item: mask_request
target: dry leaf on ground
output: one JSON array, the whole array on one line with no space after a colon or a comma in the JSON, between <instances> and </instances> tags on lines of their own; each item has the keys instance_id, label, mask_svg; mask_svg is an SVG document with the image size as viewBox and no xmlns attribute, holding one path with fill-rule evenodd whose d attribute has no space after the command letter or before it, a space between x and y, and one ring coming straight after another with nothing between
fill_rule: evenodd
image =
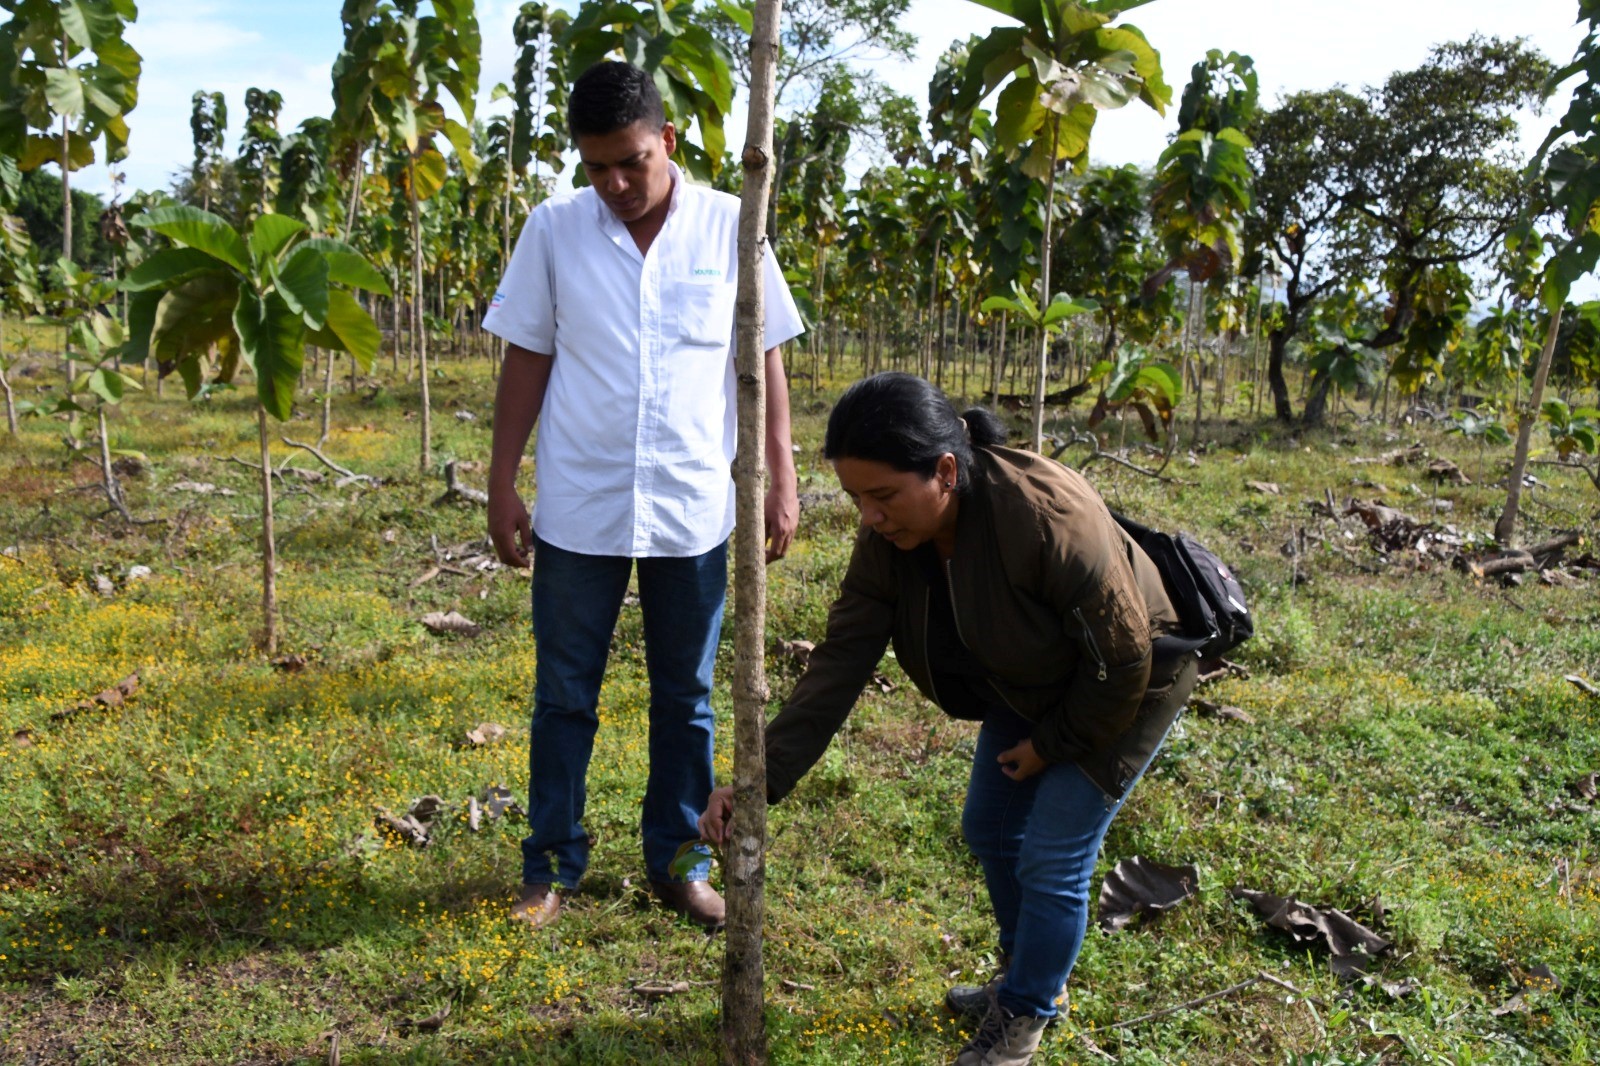
<instances>
[{"instance_id":1,"label":"dry leaf on ground","mask_svg":"<svg viewBox=\"0 0 1600 1066\"><path fill-rule=\"evenodd\" d=\"M473 729L466 732L465 737L468 744L475 747L493 743L498 741L504 737L506 730L504 726L494 722L481 722Z\"/></svg>"},{"instance_id":2,"label":"dry leaf on ground","mask_svg":"<svg viewBox=\"0 0 1600 1066\"><path fill-rule=\"evenodd\" d=\"M1250 480L1245 482L1246 486L1256 492L1269 495L1282 495L1281 487L1276 483Z\"/></svg>"},{"instance_id":3,"label":"dry leaf on ground","mask_svg":"<svg viewBox=\"0 0 1600 1066\"><path fill-rule=\"evenodd\" d=\"M424 616L421 620L421 624L437 635L458 634L474 638L482 632L480 627L454 610L447 613L434 612Z\"/></svg>"},{"instance_id":4,"label":"dry leaf on ground","mask_svg":"<svg viewBox=\"0 0 1600 1066\"><path fill-rule=\"evenodd\" d=\"M1098 919L1102 930L1111 931L1123 928L1141 914L1160 914L1198 893L1198 869L1193 865L1170 866L1137 855L1119 862L1103 881L1098 902Z\"/></svg>"},{"instance_id":5,"label":"dry leaf on ground","mask_svg":"<svg viewBox=\"0 0 1600 1066\"><path fill-rule=\"evenodd\" d=\"M1527 1013L1532 1009L1525 999L1526 994L1530 992L1550 992L1559 991L1561 984L1547 964L1541 964L1524 969L1520 977L1518 990L1502 1005L1490 1011L1491 1015L1497 1017L1512 1013Z\"/></svg>"},{"instance_id":6,"label":"dry leaf on ground","mask_svg":"<svg viewBox=\"0 0 1600 1066\"><path fill-rule=\"evenodd\" d=\"M1255 724L1255 719L1250 715L1237 706L1219 704L1214 701L1196 698L1191 698L1189 705L1196 713L1205 716L1238 721L1248 724Z\"/></svg>"},{"instance_id":7,"label":"dry leaf on ground","mask_svg":"<svg viewBox=\"0 0 1600 1066\"><path fill-rule=\"evenodd\" d=\"M1296 942L1322 942L1334 956L1333 970L1343 976L1355 976L1364 970L1365 959L1351 959L1357 955L1375 956L1388 951L1392 943L1336 908L1320 907L1292 898L1235 886L1230 892L1234 897L1247 900L1271 927L1286 931Z\"/></svg>"},{"instance_id":8,"label":"dry leaf on ground","mask_svg":"<svg viewBox=\"0 0 1600 1066\"><path fill-rule=\"evenodd\" d=\"M803 666L807 663L811 654L815 648L814 642L802 639L793 640L779 640L778 651L783 655L793 659Z\"/></svg>"}]
</instances>

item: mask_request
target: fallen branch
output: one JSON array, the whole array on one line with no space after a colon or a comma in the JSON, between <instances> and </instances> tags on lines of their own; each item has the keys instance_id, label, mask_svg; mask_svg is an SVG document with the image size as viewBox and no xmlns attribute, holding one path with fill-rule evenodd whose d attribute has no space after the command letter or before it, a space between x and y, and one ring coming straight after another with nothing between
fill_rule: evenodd
<instances>
[{"instance_id":1,"label":"fallen branch","mask_svg":"<svg viewBox=\"0 0 1600 1066\"><path fill-rule=\"evenodd\" d=\"M461 485L458 480L457 461L451 460L445 465L446 491L433 501L435 507L460 500L487 506L488 496L486 492Z\"/></svg>"},{"instance_id":2,"label":"fallen branch","mask_svg":"<svg viewBox=\"0 0 1600 1066\"><path fill-rule=\"evenodd\" d=\"M1141 466L1114 453L1102 450L1094 436L1075 432L1071 438L1064 441L1056 437L1047 438L1056 447L1050 457L1057 460L1070 447L1076 444L1093 444L1093 452L1079 463L1077 469L1082 472L1094 461L1103 459L1164 483L1188 486L1194 484L1163 473L1168 461L1163 461L1162 466L1154 469Z\"/></svg>"},{"instance_id":3,"label":"fallen branch","mask_svg":"<svg viewBox=\"0 0 1600 1066\"><path fill-rule=\"evenodd\" d=\"M1286 990L1308 1004L1328 1009L1328 1004L1323 1000L1309 994L1290 983L1267 973L1258 971L1254 976L1223 989L1132 1019L1107 1026L1106 1031L1128 1028L1150 1021L1155 1020L1214 1001L1231 997L1256 985L1264 982ZM1320 1016L1317 1022L1321 1028Z\"/></svg>"},{"instance_id":4,"label":"fallen branch","mask_svg":"<svg viewBox=\"0 0 1600 1066\"><path fill-rule=\"evenodd\" d=\"M316 446L296 441L286 436L281 436L282 442L291 447L301 449L309 452L331 470L340 475L344 482L363 482L376 483L379 479L369 475L356 473L332 461Z\"/></svg>"},{"instance_id":5,"label":"fallen branch","mask_svg":"<svg viewBox=\"0 0 1600 1066\"><path fill-rule=\"evenodd\" d=\"M1483 578L1510 573L1521 573L1534 569L1536 564L1532 555L1526 551L1513 550L1481 560L1468 562L1467 567L1475 577Z\"/></svg>"}]
</instances>

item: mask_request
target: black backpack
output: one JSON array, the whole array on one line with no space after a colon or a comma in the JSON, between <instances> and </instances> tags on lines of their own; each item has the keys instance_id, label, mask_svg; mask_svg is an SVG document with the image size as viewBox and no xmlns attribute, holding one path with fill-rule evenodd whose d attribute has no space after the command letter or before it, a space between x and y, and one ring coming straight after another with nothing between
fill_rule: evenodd
<instances>
[{"instance_id":1,"label":"black backpack","mask_svg":"<svg viewBox=\"0 0 1600 1066\"><path fill-rule=\"evenodd\" d=\"M1254 628L1242 588L1233 571L1210 550L1185 533L1168 534L1148 528L1112 510L1112 516L1129 536L1154 561L1185 632L1156 639L1156 655L1195 651L1202 661L1217 659L1253 635Z\"/></svg>"}]
</instances>

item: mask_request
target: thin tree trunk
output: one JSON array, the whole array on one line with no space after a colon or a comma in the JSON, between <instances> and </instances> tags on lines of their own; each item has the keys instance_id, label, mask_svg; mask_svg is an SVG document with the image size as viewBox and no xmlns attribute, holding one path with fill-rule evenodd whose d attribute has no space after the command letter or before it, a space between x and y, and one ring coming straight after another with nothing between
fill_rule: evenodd
<instances>
[{"instance_id":1,"label":"thin tree trunk","mask_svg":"<svg viewBox=\"0 0 1600 1066\"><path fill-rule=\"evenodd\" d=\"M359 144L355 163L355 173L345 222L344 239L348 243L358 214L360 203L360 196L364 175L364 161L365 147Z\"/></svg>"},{"instance_id":2,"label":"thin tree trunk","mask_svg":"<svg viewBox=\"0 0 1600 1066\"><path fill-rule=\"evenodd\" d=\"M1541 408L1542 397L1559 331L1563 307L1558 305L1552 314L1536 371L1528 404L1522 408L1514 457L1509 479L1506 505L1495 526L1494 532L1496 540L1502 547L1513 547L1523 478L1526 467L1532 430Z\"/></svg>"},{"instance_id":3,"label":"thin tree trunk","mask_svg":"<svg viewBox=\"0 0 1600 1066\"><path fill-rule=\"evenodd\" d=\"M1191 438L1191 447L1197 446L1199 440L1203 410L1204 383L1201 350L1204 332L1204 291L1202 286L1196 286L1191 277L1190 292L1190 316L1193 321L1191 328L1191 337L1193 353L1193 381L1195 389L1195 417Z\"/></svg>"},{"instance_id":4,"label":"thin tree trunk","mask_svg":"<svg viewBox=\"0 0 1600 1066\"><path fill-rule=\"evenodd\" d=\"M4 339L3 328L3 321L0 321L0 390L3 390L4 396L8 431L14 438L19 432L18 422L16 414L13 390L6 375L6 368L3 344Z\"/></svg>"},{"instance_id":5,"label":"thin tree trunk","mask_svg":"<svg viewBox=\"0 0 1600 1066\"><path fill-rule=\"evenodd\" d=\"M1041 314L1045 313L1051 302L1050 290L1054 204L1057 182L1057 155L1059 135L1060 115L1053 113L1051 121L1050 171L1048 184L1043 242L1039 308ZM1035 452L1042 454L1044 410L1044 397L1047 390L1047 376L1049 356L1049 332L1041 328L1039 332L1039 354L1034 399L1032 446Z\"/></svg>"},{"instance_id":6,"label":"thin tree trunk","mask_svg":"<svg viewBox=\"0 0 1600 1066\"><path fill-rule=\"evenodd\" d=\"M764 737L768 688L764 670L766 587L764 543L766 401L763 326L762 256L771 252L762 239L771 184L772 130L781 0L757 0L751 46L750 102L746 144L742 156L744 174L738 235L737 384L739 447L733 470L736 486L734 715L735 719L734 810L726 851L727 927L722 989L723 1061L731 1066L753 1066L767 1062L767 1037L764 1020L763 928L767 812Z\"/></svg>"},{"instance_id":7,"label":"thin tree trunk","mask_svg":"<svg viewBox=\"0 0 1600 1066\"><path fill-rule=\"evenodd\" d=\"M258 404L258 424L261 465L263 591L263 625L262 648L269 656L277 652L277 606L275 582L275 539L273 513L272 466L269 446L266 410Z\"/></svg>"},{"instance_id":8,"label":"thin tree trunk","mask_svg":"<svg viewBox=\"0 0 1600 1066\"><path fill-rule=\"evenodd\" d=\"M329 350L322 353L324 360L324 377L321 432L318 443L319 449L325 444L330 434L331 426L331 401L333 385L333 352ZM353 355L350 362L354 365L355 361Z\"/></svg>"},{"instance_id":9,"label":"thin tree trunk","mask_svg":"<svg viewBox=\"0 0 1600 1066\"><path fill-rule=\"evenodd\" d=\"M427 357L427 333L424 315L423 260L420 238L420 211L415 182L414 158L408 158L408 167L411 235L413 247L413 290L412 312L413 342L417 353L421 390L421 432L420 469L425 472L431 468L431 411Z\"/></svg>"},{"instance_id":10,"label":"thin tree trunk","mask_svg":"<svg viewBox=\"0 0 1600 1066\"><path fill-rule=\"evenodd\" d=\"M998 410L1000 388L1005 366L1005 361L1008 331L1007 312L1003 310L1002 314L997 343L993 353L991 403Z\"/></svg>"}]
</instances>

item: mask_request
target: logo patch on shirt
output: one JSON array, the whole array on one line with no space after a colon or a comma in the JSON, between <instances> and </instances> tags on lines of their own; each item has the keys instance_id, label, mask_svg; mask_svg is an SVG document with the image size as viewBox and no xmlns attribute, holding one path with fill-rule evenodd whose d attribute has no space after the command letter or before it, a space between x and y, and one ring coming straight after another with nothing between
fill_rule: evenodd
<instances>
[{"instance_id":1,"label":"logo patch on shirt","mask_svg":"<svg viewBox=\"0 0 1600 1066\"><path fill-rule=\"evenodd\" d=\"M497 291L494 296L491 302L490 309L495 309L500 307L504 301L506 294L502 291Z\"/></svg>"},{"instance_id":2,"label":"logo patch on shirt","mask_svg":"<svg viewBox=\"0 0 1600 1066\"><path fill-rule=\"evenodd\" d=\"M693 271L693 275L697 277L704 276L712 276L721 277L724 273L722 270L710 268L698 268Z\"/></svg>"}]
</instances>

